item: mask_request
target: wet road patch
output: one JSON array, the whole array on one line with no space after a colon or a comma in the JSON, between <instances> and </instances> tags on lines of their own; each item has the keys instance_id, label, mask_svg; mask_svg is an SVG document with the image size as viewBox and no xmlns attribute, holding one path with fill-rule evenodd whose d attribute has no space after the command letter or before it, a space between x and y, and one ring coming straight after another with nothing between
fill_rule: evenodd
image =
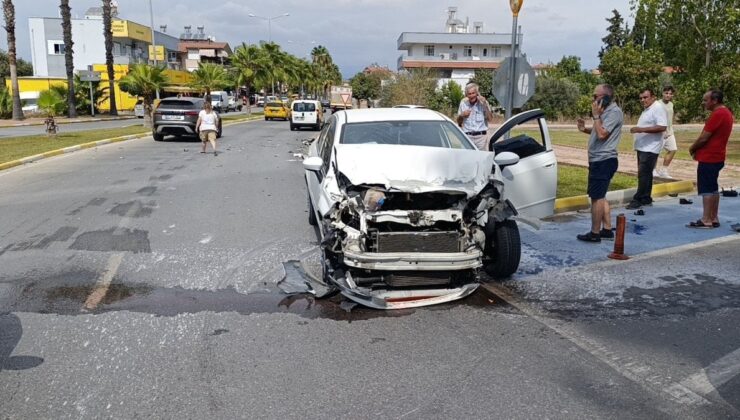
<instances>
[{"instance_id":1,"label":"wet road patch","mask_svg":"<svg viewBox=\"0 0 740 420\"><path fill-rule=\"evenodd\" d=\"M77 208L67 213L68 216L75 215L79 214L79 213L87 207L94 206L100 206L105 203L107 199L102 197L92 198L88 203Z\"/></svg>"},{"instance_id":2,"label":"wet road patch","mask_svg":"<svg viewBox=\"0 0 740 420\"><path fill-rule=\"evenodd\" d=\"M136 218L143 217L150 217L156 206L156 201L151 201L147 203L144 203L138 200L134 200L126 203L119 203L107 213L124 217L132 217Z\"/></svg>"},{"instance_id":3,"label":"wet road patch","mask_svg":"<svg viewBox=\"0 0 740 420\"><path fill-rule=\"evenodd\" d=\"M151 252L150 242L148 236L148 231L144 230L123 228L119 229L115 228L109 228L111 229L86 232L79 235L68 249L78 250L108 252L112 252L116 251L120 252L147 253Z\"/></svg>"}]
</instances>

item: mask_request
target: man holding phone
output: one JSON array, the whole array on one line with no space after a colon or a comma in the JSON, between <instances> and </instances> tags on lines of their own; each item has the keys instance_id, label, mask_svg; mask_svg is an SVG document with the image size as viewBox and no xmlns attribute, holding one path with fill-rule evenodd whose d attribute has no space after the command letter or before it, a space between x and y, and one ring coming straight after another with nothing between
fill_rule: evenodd
<instances>
[{"instance_id":1,"label":"man holding phone","mask_svg":"<svg viewBox=\"0 0 740 420\"><path fill-rule=\"evenodd\" d=\"M613 86L606 84L595 86L591 108L592 128L586 128L584 119L577 119L577 127L579 131L590 135L588 145L589 172L588 177L588 194L591 200L591 230L585 234L577 235L577 239L582 241L598 243L603 239L614 240L614 234L612 228L609 202L605 198L611 180L618 167L618 147L621 136L621 130L623 123L623 112L613 101L614 93Z\"/></svg>"},{"instance_id":2,"label":"man holding phone","mask_svg":"<svg viewBox=\"0 0 740 420\"><path fill-rule=\"evenodd\" d=\"M457 123L476 146L480 150L489 151L488 138L487 131L489 122L492 121L493 116L486 98L480 96L478 84L471 83L465 86L465 93L466 97L461 100L458 111Z\"/></svg>"}]
</instances>

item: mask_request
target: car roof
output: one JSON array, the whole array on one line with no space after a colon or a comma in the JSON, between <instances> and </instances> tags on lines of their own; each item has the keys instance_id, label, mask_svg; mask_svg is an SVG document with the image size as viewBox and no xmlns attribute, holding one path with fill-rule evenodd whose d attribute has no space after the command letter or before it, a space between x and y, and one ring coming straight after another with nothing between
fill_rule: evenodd
<instances>
[{"instance_id":1,"label":"car roof","mask_svg":"<svg viewBox=\"0 0 740 420\"><path fill-rule=\"evenodd\" d=\"M313 103L315 104L320 102L316 100L304 99L297 99L292 102L293 104L298 103Z\"/></svg>"},{"instance_id":2,"label":"car roof","mask_svg":"<svg viewBox=\"0 0 740 420\"><path fill-rule=\"evenodd\" d=\"M416 121L444 121L445 119L442 115L435 111L429 109L417 108L369 108L367 109L351 109L345 111L345 123L354 123L384 121L405 121L409 120Z\"/></svg>"},{"instance_id":3,"label":"car roof","mask_svg":"<svg viewBox=\"0 0 740 420\"><path fill-rule=\"evenodd\" d=\"M162 98L161 101L173 100L180 101L187 101L194 102L201 101L205 100L203 98L191 97L168 97L166 98Z\"/></svg>"}]
</instances>

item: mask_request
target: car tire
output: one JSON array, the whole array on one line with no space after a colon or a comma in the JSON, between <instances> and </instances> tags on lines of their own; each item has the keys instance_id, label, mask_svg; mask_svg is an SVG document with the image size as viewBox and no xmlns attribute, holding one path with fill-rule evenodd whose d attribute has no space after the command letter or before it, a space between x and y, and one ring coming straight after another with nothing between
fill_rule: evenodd
<instances>
[{"instance_id":1,"label":"car tire","mask_svg":"<svg viewBox=\"0 0 740 420\"><path fill-rule=\"evenodd\" d=\"M152 136L155 141L163 141L164 139L164 134L154 132L153 131Z\"/></svg>"},{"instance_id":2,"label":"car tire","mask_svg":"<svg viewBox=\"0 0 740 420\"><path fill-rule=\"evenodd\" d=\"M491 232L487 232L486 245L486 254L490 260L485 266L485 270L488 275L496 279L502 279L508 277L517 271L520 262L521 254L521 242L518 227L515 221L511 220L507 220L500 222L496 222Z\"/></svg>"},{"instance_id":3,"label":"car tire","mask_svg":"<svg viewBox=\"0 0 740 420\"><path fill-rule=\"evenodd\" d=\"M267 117L265 117L264 120L267 121L270 119Z\"/></svg>"},{"instance_id":4,"label":"car tire","mask_svg":"<svg viewBox=\"0 0 740 420\"><path fill-rule=\"evenodd\" d=\"M314 128L315 131L320 131L321 129L321 123L319 122L317 122Z\"/></svg>"},{"instance_id":5,"label":"car tire","mask_svg":"<svg viewBox=\"0 0 740 420\"><path fill-rule=\"evenodd\" d=\"M291 122L290 127L290 129L291 131L295 131L296 129L296 128Z\"/></svg>"},{"instance_id":6,"label":"car tire","mask_svg":"<svg viewBox=\"0 0 740 420\"><path fill-rule=\"evenodd\" d=\"M310 197L307 190L307 198L309 215L308 216L308 221L311 226L315 226L318 225L318 221L316 215L315 210L311 202Z\"/></svg>"}]
</instances>

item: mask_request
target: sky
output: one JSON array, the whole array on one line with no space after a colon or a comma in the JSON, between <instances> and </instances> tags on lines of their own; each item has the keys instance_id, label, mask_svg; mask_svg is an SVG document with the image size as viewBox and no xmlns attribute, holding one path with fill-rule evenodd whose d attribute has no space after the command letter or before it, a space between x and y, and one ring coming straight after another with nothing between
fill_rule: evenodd
<instances>
[{"instance_id":1,"label":"sky","mask_svg":"<svg viewBox=\"0 0 740 420\"><path fill-rule=\"evenodd\" d=\"M458 6L458 19L484 22L484 32L511 33L512 17L508 0L273 0L151 0L154 12L154 26L167 25L167 33L178 37L185 25L204 25L206 33L215 36L216 40L228 42L233 48L242 42L253 43L268 39L268 21L247 15L273 17L288 13L289 15L271 21L272 40L281 45L283 49L299 57L306 57L313 46L318 44L326 46L346 79L374 63L396 70L397 60L402 52L397 49L397 39L402 32L443 32L449 6ZM526 0L523 5L518 22L524 34L522 49L528 56L531 64L557 62L565 55L580 56L583 68L592 69L598 65L598 54L607 26L606 19L614 8L630 21L629 0ZM19 57L31 61L28 17L59 17L59 0L14 0L16 11L16 34ZM149 0L119 0L119 17L150 26ZM70 0L73 17L82 17L88 8L102 5L101 0ZM0 30L0 47L7 49L5 30Z\"/></svg>"}]
</instances>

